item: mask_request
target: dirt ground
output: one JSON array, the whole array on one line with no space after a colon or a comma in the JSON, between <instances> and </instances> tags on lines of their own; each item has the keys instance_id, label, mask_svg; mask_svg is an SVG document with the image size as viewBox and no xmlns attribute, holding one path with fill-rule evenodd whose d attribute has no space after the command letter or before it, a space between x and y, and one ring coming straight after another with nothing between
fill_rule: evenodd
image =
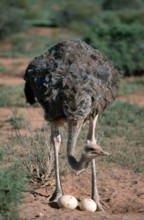
<instances>
[{"instance_id":1,"label":"dirt ground","mask_svg":"<svg viewBox=\"0 0 144 220\"><path fill-rule=\"evenodd\" d=\"M27 219L40 219L44 220L49 219L94 219L103 220L112 219L121 220L119 219L132 220L142 220L144 215L144 194L143 190L144 178L142 174L136 174L128 170L120 168L112 167L108 167L106 170L102 167L98 167L98 186L101 197L108 206L106 209L106 212L100 212L90 213L85 211L75 210L60 209L56 207L52 208L48 203L49 196L52 194L54 186L52 186L46 189L41 189L37 190L43 195L48 196L48 198L41 196L35 196L27 194L25 201L21 209L21 216ZM73 174L70 174L62 178L62 183L65 194L69 194L74 196L78 199L88 198L90 197L91 187L90 176L91 178L90 170L86 170L81 176L77 176Z\"/></svg>"},{"instance_id":2,"label":"dirt ground","mask_svg":"<svg viewBox=\"0 0 144 220\"><path fill-rule=\"evenodd\" d=\"M29 193L24 193L24 199L23 204L20 208L20 215L22 219L28 220L35 219L43 220L52 219L50 220L59 219L71 219L76 220L80 219L84 220L88 219L107 220L140 220L144 219L144 175L142 174L135 173L132 171L116 166L109 165L106 170L106 166L100 167L98 163L98 188L102 199L107 205L106 212L100 212L90 213L85 211L81 211L78 209L74 210L60 209L56 207L52 207L48 204L49 198L52 193L54 189L54 185L50 186L46 188L41 188L36 191L41 193L41 195L33 195ZM77 176L73 173L66 176L62 177L62 183L65 194L69 194L74 196L80 200L86 197L90 197L91 192L90 171L89 168L79 176ZM16 60L12 59L0 59L0 63L8 65L13 65L14 62L19 63L18 71L13 75L0 73L0 83L11 85L11 84L16 85L24 83L21 76L25 67L29 61L28 59L20 59ZM23 114L30 122L35 128L40 126L40 127L44 124L43 113L42 109L36 108L18 108L19 112ZM12 131L11 125L6 122L11 116L13 108L0 108L0 123L3 123L3 127L0 131L1 140L5 140ZM121 97L120 100L135 103L141 106L144 106L144 95L135 94L130 96ZM18 77L18 72L20 73Z\"/></svg>"}]
</instances>

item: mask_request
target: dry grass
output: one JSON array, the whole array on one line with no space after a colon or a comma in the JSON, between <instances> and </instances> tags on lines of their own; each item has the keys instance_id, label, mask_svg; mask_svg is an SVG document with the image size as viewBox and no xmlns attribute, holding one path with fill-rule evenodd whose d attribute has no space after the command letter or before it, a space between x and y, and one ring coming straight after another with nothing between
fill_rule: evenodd
<instances>
[{"instance_id":1,"label":"dry grass","mask_svg":"<svg viewBox=\"0 0 144 220\"><path fill-rule=\"evenodd\" d=\"M24 166L27 170L28 177L32 183L33 182L36 185L41 185L49 184L53 176L54 162L54 155L51 144L50 143L48 135L49 133L49 129L48 127L34 131L29 124L29 127L27 124L27 134L24 135L17 131L14 136L11 137L11 143L13 143L14 149L13 155L17 155L17 156L21 161Z\"/></svg>"}]
</instances>

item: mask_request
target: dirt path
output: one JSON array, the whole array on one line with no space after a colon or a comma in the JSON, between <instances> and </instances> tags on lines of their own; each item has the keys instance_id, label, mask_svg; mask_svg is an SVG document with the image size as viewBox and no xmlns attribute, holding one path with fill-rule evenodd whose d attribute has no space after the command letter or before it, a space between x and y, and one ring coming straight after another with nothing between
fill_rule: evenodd
<instances>
[{"instance_id":1,"label":"dirt path","mask_svg":"<svg viewBox=\"0 0 144 220\"><path fill-rule=\"evenodd\" d=\"M4 69L0 71L0 79L5 78L5 76L9 76L10 78L14 77L15 81L17 76L21 76L21 79L23 75L26 67L30 61L30 59L28 58L22 57L24 58L0 58L0 66L4 67L2 68ZM13 83L15 83L14 80Z\"/></svg>"},{"instance_id":2,"label":"dirt path","mask_svg":"<svg viewBox=\"0 0 144 220\"><path fill-rule=\"evenodd\" d=\"M4 74L0 73L0 84L11 85L9 86L14 85L19 85L24 83L23 78L21 77L17 77L11 76L7 74Z\"/></svg>"},{"instance_id":3,"label":"dirt path","mask_svg":"<svg viewBox=\"0 0 144 220\"><path fill-rule=\"evenodd\" d=\"M128 95L120 97L119 98L120 101L128 102L132 104L136 104L142 107L144 106L144 94L130 94L132 95Z\"/></svg>"}]
</instances>

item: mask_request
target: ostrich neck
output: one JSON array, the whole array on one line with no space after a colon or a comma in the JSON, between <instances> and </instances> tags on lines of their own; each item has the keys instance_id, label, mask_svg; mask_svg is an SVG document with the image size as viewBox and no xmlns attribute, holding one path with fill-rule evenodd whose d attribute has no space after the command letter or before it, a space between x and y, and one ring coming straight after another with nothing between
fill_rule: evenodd
<instances>
[{"instance_id":1,"label":"ostrich neck","mask_svg":"<svg viewBox=\"0 0 144 220\"><path fill-rule=\"evenodd\" d=\"M87 163L88 162L84 160L83 157L78 161L75 156L75 150L77 139L81 129L83 122L84 121L79 121L75 123L75 124L71 122L68 125L68 136L67 149L67 153L68 161L72 169L77 170L77 171L80 170L84 169Z\"/></svg>"},{"instance_id":2,"label":"ostrich neck","mask_svg":"<svg viewBox=\"0 0 144 220\"><path fill-rule=\"evenodd\" d=\"M82 159L84 158L81 158L78 162L75 157L76 156L70 155L68 155L68 160L71 167L73 169L77 171L79 171L86 168L87 164L87 162Z\"/></svg>"}]
</instances>

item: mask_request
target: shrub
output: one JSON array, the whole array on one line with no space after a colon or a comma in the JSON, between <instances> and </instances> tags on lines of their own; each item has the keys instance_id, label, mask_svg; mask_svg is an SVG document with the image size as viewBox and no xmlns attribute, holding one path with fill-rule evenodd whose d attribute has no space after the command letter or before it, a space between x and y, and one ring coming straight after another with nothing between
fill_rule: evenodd
<instances>
[{"instance_id":1,"label":"shrub","mask_svg":"<svg viewBox=\"0 0 144 220\"><path fill-rule=\"evenodd\" d=\"M12 33L19 31L24 27L25 23L25 18L28 7L28 1L20 0L8 0L10 1L1 0L0 3L0 40L6 38Z\"/></svg>"},{"instance_id":2,"label":"shrub","mask_svg":"<svg viewBox=\"0 0 144 220\"><path fill-rule=\"evenodd\" d=\"M24 172L21 170L21 166L19 164L15 163L15 164L11 166L5 165L5 166L0 168L0 212L4 218L6 220L18 220L18 208L20 201L21 203L22 195L22 190L25 188L26 180Z\"/></svg>"},{"instance_id":3,"label":"shrub","mask_svg":"<svg viewBox=\"0 0 144 220\"><path fill-rule=\"evenodd\" d=\"M54 22L58 26L65 27L69 27L73 25L71 24L77 22L77 25L79 29L79 23L83 22L84 23L88 20L91 15L97 13L100 9L100 4L96 3L97 2L92 0L88 1L85 0L81 1L75 1L71 0L67 1L66 0L59 4L60 8L59 10L54 11L53 23Z\"/></svg>"},{"instance_id":4,"label":"shrub","mask_svg":"<svg viewBox=\"0 0 144 220\"><path fill-rule=\"evenodd\" d=\"M17 110L14 110L12 115L10 119L7 121L10 122L11 126L12 124L13 129L19 129L27 127L26 126L26 122L23 116L24 115L19 114Z\"/></svg>"},{"instance_id":5,"label":"shrub","mask_svg":"<svg viewBox=\"0 0 144 220\"><path fill-rule=\"evenodd\" d=\"M54 172L54 156L53 147L52 149L48 136L48 132L49 134L48 128L44 128L40 131L39 129L35 131L31 128L30 124L27 128L30 135L22 135L18 132L15 133L17 134L13 137L11 141L16 148L17 153L13 152L14 155L19 158L22 154L23 155L23 159L21 160L23 164L27 171L28 179L29 177L30 181L39 186L44 185L52 180ZM20 154L18 153L21 152Z\"/></svg>"},{"instance_id":6,"label":"shrub","mask_svg":"<svg viewBox=\"0 0 144 220\"><path fill-rule=\"evenodd\" d=\"M103 4L103 8L106 9L119 10L128 8L129 9L140 9L143 5L143 1L141 0L126 0L128 1L122 0L105 0Z\"/></svg>"},{"instance_id":7,"label":"shrub","mask_svg":"<svg viewBox=\"0 0 144 220\"><path fill-rule=\"evenodd\" d=\"M91 26L88 31L84 38L85 41L101 51L106 55L111 58L114 62L116 64L122 67L125 71L126 75L137 74L143 74L144 72L144 28L142 24L138 23L133 23L135 22L129 23L123 22L119 16L114 13L108 13L94 17L94 21L91 22Z\"/></svg>"},{"instance_id":8,"label":"shrub","mask_svg":"<svg viewBox=\"0 0 144 220\"><path fill-rule=\"evenodd\" d=\"M144 9L140 9L142 10L130 10L128 11L124 10L119 12L118 14L120 21L125 23L128 24L137 23L137 22L141 24L144 24Z\"/></svg>"}]
</instances>

